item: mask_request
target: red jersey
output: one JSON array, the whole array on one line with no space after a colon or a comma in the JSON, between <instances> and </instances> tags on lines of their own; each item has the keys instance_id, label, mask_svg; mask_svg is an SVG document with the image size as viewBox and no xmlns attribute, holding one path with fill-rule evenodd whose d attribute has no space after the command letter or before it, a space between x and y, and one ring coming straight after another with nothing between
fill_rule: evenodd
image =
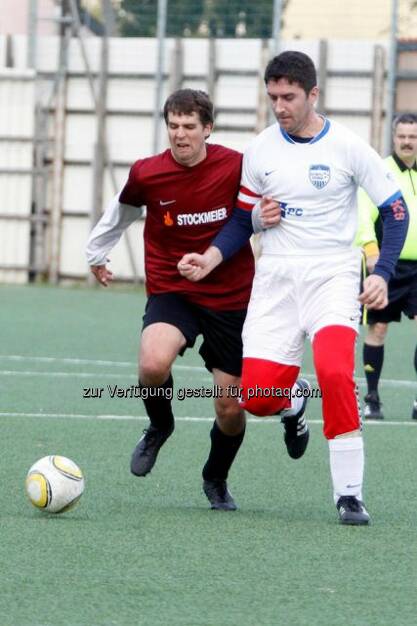
<instances>
[{"instance_id":1,"label":"red jersey","mask_svg":"<svg viewBox=\"0 0 417 626\"><path fill-rule=\"evenodd\" d=\"M207 157L195 166L187 167L176 162L169 149L155 156L139 160L131 168L128 181L119 197L119 202L139 207L146 204L147 210L144 233L146 284L148 294L174 292L182 294L198 305L217 310L236 310L246 308L249 299L254 271L254 263L250 244L246 244L239 252L219 266L200 282L194 283L178 274L177 264L184 254L191 252L203 253L229 218L236 203L236 199L240 183L242 154L219 145L207 144Z\"/></svg>"}]
</instances>

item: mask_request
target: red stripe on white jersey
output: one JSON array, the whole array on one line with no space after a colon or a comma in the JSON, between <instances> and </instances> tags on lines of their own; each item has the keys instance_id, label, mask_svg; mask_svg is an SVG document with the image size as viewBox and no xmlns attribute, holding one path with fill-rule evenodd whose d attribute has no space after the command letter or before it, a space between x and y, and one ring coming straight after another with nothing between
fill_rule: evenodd
<instances>
[{"instance_id":1,"label":"red stripe on white jersey","mask_svg":"<svg viewBox=\"0 0 417 626\"><path fill-rule=\"evenodd\" d=\"M255 205L255 203L252 204L244 202L238 199L236 204L237 208L243 209L248 211L252 211Z\"/></svg>"},{"instance_id":2,"label":"red stripe on white jersey","mask_svg":"<svg viewBox=\"0 0 417 626\"><path fill-rule=\"evenodd\" d=\"M260 200L261 196L255 194L246 188L242 186L238 194L237 202L237 206L246 210L251 210L259 200Z\"/></svg>"},{"instance_id":3,"label":"red stripe on white jersey","mask_svg":"<svg viewBox=\"0 0 417 626\"><path fill-rule=\"evenodd\" d=\"M248 188L244 186L240 186L239 193L241 193L248 196L259 199L260 197L261 199L261 195L255 193Z\"/></svg>"}]
</instances>

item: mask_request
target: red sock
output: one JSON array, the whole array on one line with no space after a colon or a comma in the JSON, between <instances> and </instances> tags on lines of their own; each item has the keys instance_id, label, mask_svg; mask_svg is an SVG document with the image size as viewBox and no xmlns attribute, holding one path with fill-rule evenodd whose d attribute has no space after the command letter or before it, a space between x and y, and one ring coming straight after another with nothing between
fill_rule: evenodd
<instances>
[{"instance_id":1,"label":"red sock","mask_svg":"<svg viewBox=\"0 0 417 626\"><path fill-rule=\"evenodd\" d=\"M319 385L322 393L322 406L324 425L324 434L327 439L333 439L337 436L360 429L360 417L356 386L354 379L354 360L356 333L353 329L346 326L329 326L320 330L315 336L313 343L313 350L314 362Z\"/></svg>"}]
</instances>

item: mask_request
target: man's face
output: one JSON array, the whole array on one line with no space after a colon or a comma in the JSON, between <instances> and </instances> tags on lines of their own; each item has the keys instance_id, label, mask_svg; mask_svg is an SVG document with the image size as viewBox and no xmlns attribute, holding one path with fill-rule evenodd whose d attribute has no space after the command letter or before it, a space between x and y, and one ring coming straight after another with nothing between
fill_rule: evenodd
<instances>
[{"instance_id":1,"label":"man's face","mask_svg":"<svg viewBox=\"0 0 417 626\"><path fill-rule=\"evenodd\" d=\"M397 154L400 159L406 162L412 163L416 160L417 150L417 123L399 123L394 131L393 140L395 153Z\"/></svg>"},{"instance_id":2,"label":"man's face","mask_svg":"<svg viewBox=\"0 0 417 626\"><path fill-rule=\"evenodd\" d=\"M280 126L286 131L291 134L296 134L301 131L306 123L308 118L312 111L318 95L318 88L314 87L307 96L303 88L297 83L290 83L285 77L278 80L269 80L266 86L268 95L270 99L274 114Z\"/></svg>"},{"instance_id":3,"label":"man's face","mask_svg":"<svg viewBox=\"0 0 417 626\"><path fill-rule=\"evenodd\" d=\"M206 147L205 140L209 136L212 129L211 123L205 126L201 123L198 113L194 112L190 114L176 114L169 111L167 126L169 140L172 153L175 160L179 163L186 166L191 167L203 160L206 156Z\"/></svg>"}]
</instances>

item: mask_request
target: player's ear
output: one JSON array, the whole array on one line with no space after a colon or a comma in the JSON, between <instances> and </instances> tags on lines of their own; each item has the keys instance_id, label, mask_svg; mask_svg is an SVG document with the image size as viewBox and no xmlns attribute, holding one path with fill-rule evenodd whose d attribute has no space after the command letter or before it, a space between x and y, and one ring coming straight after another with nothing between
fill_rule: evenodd
<instances>
[{"instance_id":1,"label":"player's ear","mask_svg":"<svg viewBox=\"0 0 417 626\"><path fill-rule=\"evenodd\" d=\"M209 123L204 126L204 137L206 141L209 137L213 129L213 124Z\"/></svg>"},{"instance_id":2,"label":"player's ear","mask_svg":"<svg viewBox=\"0 0 417 626\"><path fill-rule=\"evenodd\" d=\"M318 98L319 93L319 89L318 86L314 86L309 93L308 98L313 104L315 104Z\"/></svg>"}]
</instances>

